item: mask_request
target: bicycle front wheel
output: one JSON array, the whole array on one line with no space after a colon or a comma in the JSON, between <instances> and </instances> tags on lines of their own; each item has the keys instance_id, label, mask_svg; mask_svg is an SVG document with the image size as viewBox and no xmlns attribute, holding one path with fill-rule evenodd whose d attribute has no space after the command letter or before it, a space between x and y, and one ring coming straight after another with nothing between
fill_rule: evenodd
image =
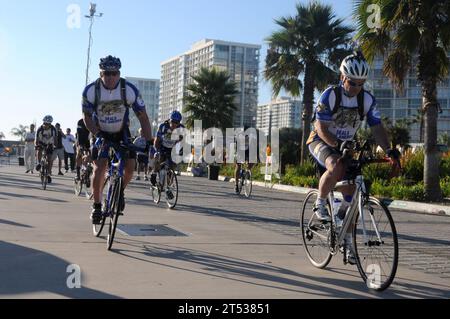
<instances>
[{"instance_id":1,"label":"bicycle front wheel","mask_svg":"<svg viewBox=\"0 0 450 319\"><path fill-rule=\"evenodd\" d=\"M390 286L394 279L398 264L398 241L397 234L394 222L388 208L380 201L374 197L370 197L364 204L362 213L357 218L353 232L353 239L358 269L362 278L369 288L379 291L383 291Z\"/></svg>"},{"instance_id":2,"label":"bicycle front wheel","mask_svg":"<svg viewBox=\"0 0 450 319\"><path fill-rule=\"evenodd\" d=\"M41 170L41 182L43 190L46 190L47 185L48 181L48 175L46 165L42 165Z\"/></svg>"},{"instance_id":3,"label":"bicycle front wheel","mask_svg":"<svg viewBox=\"0 0 450 319\"><path fill-rule=\"evenodd\" d=\"M244 173L244 193L247 198L248 198L251 196L252 188L252 177L251 172L252 171L248 170Z\"/></svg>"},{"instance_id":4,"label":"bicycle front wheel","mask_svg":"<svg viewBox=\"0 0 450 319\"><path fill-rule=\"evenodd\" d=\"M331 223L326 224L322 223L317 217L313 210L313 207L318 197L318 190L312 190L307 194L303 203L301 214L300 224L302 235L303 246L310 261L315 267L322 269L328 265L332 257L329 245L329 241L331 229ZM329 213L331 210L328 204Z\"/></svg>"},{"instance_id":5,"label":"bicycle front wheel","mask_svg":"<svg viewBox=\"0 0 450 319\"><path fill-rule=\"evenodd\" d=\"M166 193L166 201L169 208L172 209L176 207L178 196L178 185L177 178L175 172L171 169L170 168L167 172L166 181L167 183L165 191Z\"/></svg>"},{"instance_id":6,"label":"bicycle front wheel","mask_svg":"<svg viewBox=\"0 0 450 319\"><path fill-rule=\"evenodd\" d=\"M115 235L119 214L120 216L122 203L120 202L125 199L123 199L122 178L118 178L113 184L113 191L111 195L111 207L109 219L109 230L107 240L107 250L111 250Z\"/></svg>"}]
</instances>

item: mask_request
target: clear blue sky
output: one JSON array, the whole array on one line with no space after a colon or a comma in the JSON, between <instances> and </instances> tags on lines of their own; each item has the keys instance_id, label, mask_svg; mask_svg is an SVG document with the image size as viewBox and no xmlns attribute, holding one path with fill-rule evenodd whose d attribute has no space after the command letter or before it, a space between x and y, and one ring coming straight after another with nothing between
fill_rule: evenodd
<instances>
[{"instance_id":1,"label":"clear blue sky","mask_svg":"<svg viewBox=\"0 0 450 319\"><path fill-rule=\"evenodd\" d=\"M88 39L88 20L83 16L89 12L89 1L23 0L16 1L0 0L0 102L1 106L0 129L9 139L11 129L21 124L28 125L34 121L40 124L44 115L49 114L64 128L75 128L77 120L81 117L81 93L84 87ZM299 0L131 0L127 1L109 0L96 0L97 10L105 15L95 22L93 30L94 40L91 55L90 79L94 80L98 75L98 61L100 57L110 54L120 57L123 64L122 75L153 78L160 78L160 63L189 49L192 44L204 38L259 44L263 44L260 69L261 73L266 49L264 39L277 29L273 19L295 14L295 5ZM345 18L347 23L351 23L350 17L352 1L327 1L322 2L331 4L338 17ZM78 5L81 10L80 28L69 28L67 24L70 15L67 11L71 4ZM259 103L268 102L271 94L270 87L261 77Z\"/></svg>"}]
</instances>

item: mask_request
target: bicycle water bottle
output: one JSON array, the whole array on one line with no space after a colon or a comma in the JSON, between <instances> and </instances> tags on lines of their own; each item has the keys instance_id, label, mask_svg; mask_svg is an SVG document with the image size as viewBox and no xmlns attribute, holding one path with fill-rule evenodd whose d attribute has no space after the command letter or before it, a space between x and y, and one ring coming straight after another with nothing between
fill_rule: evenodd
<instances>
[{"instance_id":1,"label":"bicycle water bottle","mask_svg":"<svg viewBox=\"0 0 450 319\"><path fill-rule=\"evenodd\" d=\"M339 199L335 198L333 202L333 214L334 216L338 215L339 210L342 204L342 201Z\"/></svg>"},{"instance_id":2,"label":"bicycle water bottle","mask_svg":"<svg viewBox=\"0 0 450 319\"><path fill-rule=\"evenodd\" d=\"M166 171L165 169L161 169L159 173L160 173L160 182L162 186L164 186L166 175Z\"/></svg>"}]
</instances>

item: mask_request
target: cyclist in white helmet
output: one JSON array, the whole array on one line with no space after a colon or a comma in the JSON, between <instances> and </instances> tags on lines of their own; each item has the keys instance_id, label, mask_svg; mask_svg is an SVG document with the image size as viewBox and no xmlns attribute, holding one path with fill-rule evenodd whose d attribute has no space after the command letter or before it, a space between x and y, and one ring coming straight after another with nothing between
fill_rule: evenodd
<instances>
[{"instance_id":1,"label":"cyclist in white helmet","mask_svg":"<svg viewBox=\"0 0 450 319\"><path fill-rule=\"evenodd\" d=\"M35 148L37 152L37 157L38 163L36 167L36 171L40 171L41 167L40 163L41 161L43 148L46 148L48 159L49 166L48 169L49 174L48 179L49 185L52 181L50 176L52 173L53 162L54 160L53 156L53 152L55 148L56 140L56 135L57 133L55 128L52 124L53 120L53 116L48 115L43 118L43 123L38 129L36 133L35 144Z\"/></svg>"},{"instance_id":2,"label":"cyclist in white helmet","mask_svg":"<svg viewBox=\"0 0 450 319\"><path fill-rule=\"evenodd\" d=\"M324 91L320 98L314 114L314 128L307 142L310 152L323 173L319 183L319 196L314 206L314 210L318 219L327 223L331 218L327 209L327 197L330 191L334 189L337 182L343 179L346 170L345 165L340 159L344 146L349 142L353 142L361 123L365 118L371 130L377 143L381 146L388 156L397 164L401 153L396 149L391 149L386 130L381 121L381 115L376 106L376 101L373 95L362 88L368 76L369 70L369 65L361 53L357 52L346 57L342 62L340 69L340 84ZM341 189L343 196L342 206L343 210L350 205L354 191L354 184ZM352 240L351 233L347 233L345 241L347 248L347 261L352 264L356 263L352 248Z\"/></svg>"}]
</instances>

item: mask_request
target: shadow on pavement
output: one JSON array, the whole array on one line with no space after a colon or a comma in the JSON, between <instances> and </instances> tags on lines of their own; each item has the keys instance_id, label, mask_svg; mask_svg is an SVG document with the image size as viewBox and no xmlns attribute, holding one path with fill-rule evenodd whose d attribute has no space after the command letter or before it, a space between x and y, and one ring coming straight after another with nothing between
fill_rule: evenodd
<instances>
[{"instance_id":1,"label":"shadow on pavement","mask_svg":"<svg viewBox=\"0 0 450 319\"><path fill-rule=\"evenodd\" d=\"M226 218L237 221L252 222L261 222L280 225L294 227L299 228L299 223L298 221L282 219L278 219L263 217L242 212L235 212L228 210L216 208L195 206L193 205L180 204L177 206L180 211L184 210L195 213L199 213L210 216L214 216Z\"/></svg>"},{"instance_id":2,"label":"shadow on pavement","mask_svg":"<svg viewBox=\"0 0 450 319\"><path fill-rule=\"evenodd\" d=\"M58 257L45 252L6 242L0 240L0 256L2 256L2 261L0 264L0 297L5 296L13 298L21 294L27 294L45 292L56 294L68 298L95 298L102 299L119 297L99 291L83 287L83 274L81 274L81 288L77 289L69 289L66 283L71 273L66 272L67 268L71 263Z\"/></svg>"},{"instance_id":3,"label":"shadow on pavement","mask_svg":"<svg viewBox=\"0 0 450 319\"><path fill-rule=\"evenodd\" d=\"M34 228L31 226L27 225L14 222L2 219L0 219L0 224L4 224L14 226L28 228Z\"/></svg>"},{"instance_id":4,"label":"shadow on pavement","mask_svg":"<svg viewBox=\"0 0 450 319\"><path fill-rule=\"evenodd\" d=\"M136 248L131 250L113 249L113 251L121 255L138 260L170 268L205 275L208 279L212 276L223 279L240 282L261 287L266 287L290 292L305 293L317 298L387 298L391 299L400 298L446 298L450 295L448 289L431 288L414 281L410 281L406 284L395 284L385 292L379 293L373 293L369 291L359 277L360 283L355 283L354 279L347 280L308 275L268 264L241 259L194 249L160 244L151 244L128 239L120 243ZM196 267L190 267L174 266L170 260L182 261L196 264ZM323 272L334 272L338 272L331 269ZM166 259L170 261L166 262L157 259ZM267 245L265 242L259 245ZM316 270L311 266L312 270Z\"/></svg>"}]
</instances>

